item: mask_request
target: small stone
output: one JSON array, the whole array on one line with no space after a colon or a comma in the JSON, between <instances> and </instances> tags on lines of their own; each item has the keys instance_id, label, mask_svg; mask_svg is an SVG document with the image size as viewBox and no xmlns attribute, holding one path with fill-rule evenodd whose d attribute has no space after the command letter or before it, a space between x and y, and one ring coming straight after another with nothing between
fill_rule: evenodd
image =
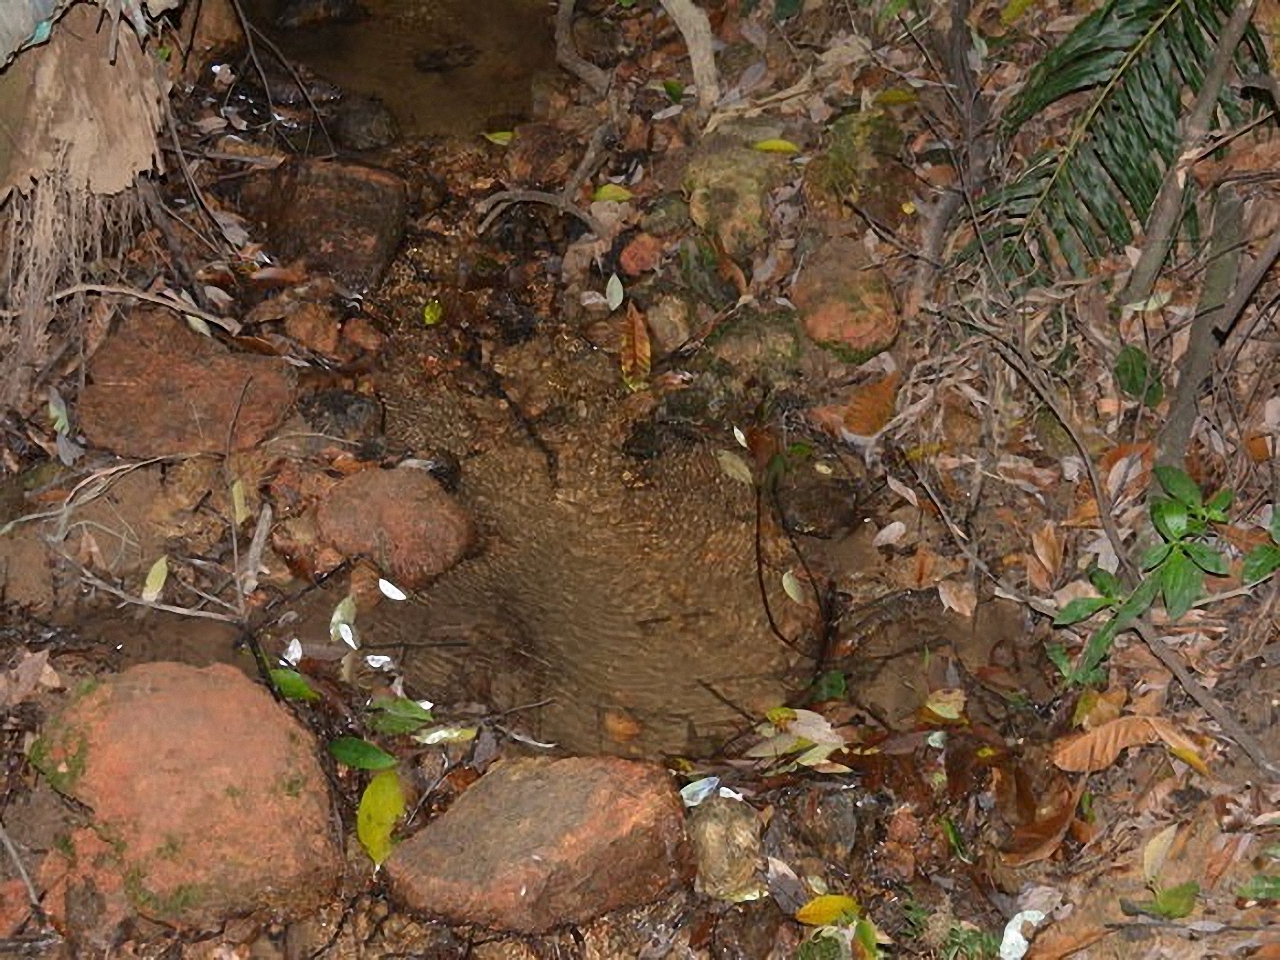
<instances>
[{"instance_id":1,"label":"small stone","mask_svg":"<svg viewBox=\"0 0 1280 960\"><path fill-rule=\"evenodd\" d=\"M623 272L628 276L634 277L657 269L666 248L662 241L652 235L641 233L632 239L619 255L619 263Z\"/></svg>"},{"instance_id":2,"label":"small stone","mask_svg":"<svg viewBox=\"0 0 1280 960\"><path fill-rule=\"evenodd\" d=\"M580 146L575 138L567 131L552 123L540 122L518 126L504 156L506 169L513 183L526 186L555 186L568 179L577 163Z\"/></svg>"},{"instance_id":3,"label":"small stone","mask_svg":"<svg viewBox=\"0 0 1280 960\"><path fill-rule=\"evenodd\" d=\"M882 272L870 263L864 247L858 240L840 237L825 242L805 265L792 292L792 300L799 309L804 330L814 342L831 350L848 363L859 364L889 348L896 338L900 325L900 315L887 281Z\"/></svg>"},{"instance_id":4,"label":"small stone","mask_svg":"<svg viewBox=\"0 0 1280 960\"><path fill-rule=\"evenodd\" d=\"M474 530L466 512L427 471L410 468L388 470L367 469L341 480L330 492L317 512L317 526L323 538L348 557L362 556L374 561L395 583L408 588L420 588L458 562L474 542Z\"/></svg>"},{"instance_id":5,"label":"small stone","mask_svg":"<svg viewBox=\"0 0 1280 960\"><path fill-rule=\"evenodd\" d=\"M655 354L661 357L669 354L687 342L691 334L691 325L692 313L690 306L683 298L673 295L665 295L658 298L648 309L646 317Z\"/></svg>"},{"instance_id":6,"label":"small stone","mask_svg":"<svg viewBox=\"0 0 1280 960\"><path fill-rule=\"evenodd\" d=\"M69 837L69 853L56 848L40 866L45 907L75 942L109 943L122 923L134 915L187 930L212 929L235 914L305 915L335 894L342 862L330 821L330 796L313 737L261 687L234 668L220 664L200 669L177 663L151 663L105 678L46 725L31 759L56 789L80 802L92 815L91 825Z\"/></svg>"},{"instance_id":7,"label":"small stone","mask_svg":"<svg viewBox=\"0 0 1280 960\"><path fill-rule=\"evenodd\" d=\"M382 350L386 342L386 338L376 327L371 320L364 317L354 317L346 322L342 327L341 335L344 342L365 353L376 354Z\"/></svg>"},{"instance_id":8,"label":"small stone","mask_svg":"<svg viewBox=\"0 0 1280 960\"><path fill-rule=\"evenodd\" d=\"M746 802L722 797L713 797L697 807L690 818L688 829L697 864L696 890L712 898L735 902L745 899L759 892L761 885L757 873L762 863L761 850L761 825L758 813Z\"/></svg>"},{"instance_id":9,"label":"small stone","mask_svg":"<svg viewBox=\"0 0 1280 960\"><path fill-rule=\"evenodd\" d=\"M555 761L542 759L509 761L494 768L463 794L443 815L398 847L384 866L394 896L412 910L439 916L456 923L474 923L497 929L533 933L588 920L609 911L654 901L680 881L686 856L681 802L666 772L655 765L613 758L573 758Z\"/></svg>"},{"instance_id":10,"label":"small stone","mask_svg":"<svg viewBox=\"0 0 1280 960\"><path fill-rule=\"evenodd\" d=\"M286 333L301 345L326 357L333 358L337 357L341 328L340 319L333 308L321 303L307 302L299 304L297 308L286 317L284 324Z\"/></svg>"}]
</instances>

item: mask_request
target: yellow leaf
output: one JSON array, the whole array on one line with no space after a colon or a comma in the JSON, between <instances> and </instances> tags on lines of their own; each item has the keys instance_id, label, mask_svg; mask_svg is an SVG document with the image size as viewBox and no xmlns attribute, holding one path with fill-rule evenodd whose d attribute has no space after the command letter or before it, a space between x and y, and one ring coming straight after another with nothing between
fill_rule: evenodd
<instances>
[{"instance_id":1,"label":"yellow leaf","mask_svg":"<svg viewBox=\"0 0 1280 960\"><path fill-rule=\"evenodd\" d=\"M793 154L800 152L800 148L793 143L784 139L772 138L759 141L753 144L752 148L758 151L770 153Z\"/></svg>"},{"instance_id":2,"label":"yellow leaf","mask_svg":"<svg viewBox=\"0 0 1280 960\"><path fill-rule=\"evenodd\" d=\"M422 317L424 325L429 326L433 326L439 323L443 317L443 306L438 299L430 299L424 305L422 309Z\"/></svg>"},{"instance_id":3,"label":"yellow leaf","mask_svg":"<svg viewBox=\"0 0 1280 960\"><path fill-rule=\"evenodd\" d=\"M394 845L391 836L396 823L405 810L405 799L399 777L395 769L380 771L371 779L362 796L357 813L357 836L375 865L380 865L389 855Z\"/></svg>"},{"instance_id":4,"label":"yellow leaf","mask_svg":"<svg viewBox=\"0 0 1280 960\"><path fill-rule=\"evenodd\" d=\"M626 188L614 183L605 183L598 187L593 194L593 201L600 201L625 202L633 198L633 194Z\"/></svg>"},{"instance_id":5,"label":"yellow leaf","mask_svg":"<svg viewBox=\"0 0 1280 960\"><path fill-rule=\"evenodd\" d=\"M483 133L484 138L490 142L500 146L505 146L509 144L515 135L512 131L502 131L500 132Z\"/></svg>"},{"instance_id":6,"label":"yellow leaf","mask_svg":"<svg viewBox=\"0 0 1280 960\"><path fill-rule=\"evenodd\" d=\"M232 495L234 523L238 526L244 522L250 516L246 501L243 482L237 478L232 487Z\"/></svg>"},{"instance_id":7,"label":"yellow leaf","mask_svg":"<svg viewBox=\"0 0 1280 960\"><path fill-rule=\"evenodd\" d=\"M826 926L857 919L859 908L858 902L849 896L829 894L815 897L798 910L794 918L801 923L811 926Z\"/></svg>"},{"instance_id":8,"label":"yellow leaf","mask_svg":"<svg viewBox=\"0 0 1280 960\"><path fill-rule=\"evenodd\" d=\"M1035 0L1008 0L1000 14L1000 20L1003 25L1008 26L1020 19L1022 15L1035 6Z\"/></svg>"},{"instance_id":9,"label":"yellow leaf","mask_svg":"<svg viewBox=\"0 0 1280 960\"><path fill-rule=\"evenodd\" d=\"M145 602L152 603L159 599L166 581L168 572L167 555L162 555L158 560L154 562L147 575L141 597Z\"/></svg>"}]
</instances>

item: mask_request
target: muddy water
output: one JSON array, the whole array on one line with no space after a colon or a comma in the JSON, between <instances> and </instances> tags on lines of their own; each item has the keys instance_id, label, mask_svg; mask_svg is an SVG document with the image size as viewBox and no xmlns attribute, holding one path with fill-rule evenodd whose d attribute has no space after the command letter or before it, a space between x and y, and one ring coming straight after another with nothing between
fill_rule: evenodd
<instances>
[{"instance_id":1,"label":"muddy water","mask_svg":"<svg viewBox=\"0 0 1280 960\"><path fill-rule=\"evenodd\" d=\"M514 423L503 401L467 393L445 380L427 381L416 372L424 346L404 338L383 388L389 407L388 431L425 452L442 447L463 453L461 496L485 530L482 552L443 577L414 606L380 606L365 632L366 641L400 648L407 674L421 689L446 691L459 679L502 708L541 703L519 715L539 736L579 751L645 754L710 750L744 723L731 704L754 715L783 701L796 659L769 630L759 592L754 544L755 498L751 488L726 477L716 461L717 442L695 443L641 464L620 452L619 443L633 416L612 361L567 337L543 339L495 358L512 383L534 379L560 394L554 402L567 415L538 434L558 463L553 480L546 457ZM781 612L789 602L779 589L780 572L768 570L772 605ZM788 630L798 630L796 621L779 612Z\"/></svg>"},{"instance_id":2,"label":"muddy water","mask_svg":"<svg viewBox=\"0 0 1280 960\"><path fill-rule=\"evenodd\" d=\"M537 72L555 67L550 25L551 8L542 0L361 0L368 15L352 23L335 23L284 30L271 28L281 4L274 0L255 0L248 9L282 51L343 89L380 98L396 118L405 137L441 134L467 135L494 129L493 123L509 128L512 117L529 113L531 80Z\"/></svg>"}]
</instances>

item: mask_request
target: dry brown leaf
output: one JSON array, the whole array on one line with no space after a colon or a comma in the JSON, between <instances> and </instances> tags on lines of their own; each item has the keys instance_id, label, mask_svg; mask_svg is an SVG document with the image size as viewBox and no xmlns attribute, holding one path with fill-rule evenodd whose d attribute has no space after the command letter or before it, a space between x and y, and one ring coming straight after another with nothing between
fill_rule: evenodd
<instances>
[{"instance_id":1,"label":"dry brown leaf","mask_svg":"<svg viewBox=\"0 0 1280 960\"><path fill-rule=\"evenodd\" d=\"M1063 555L1063 547L1057 536L1055 525L1049 522L1045 522L1040 529L1032 534L1032 542L1036 558L1044 568L1051 580L1056 579L1060 572Z\"/></svg>"},{"instance_id":2,"label":"dry brown leaf","mask_svg":"<svg viewBox=\"0 0 1280 960\"><path fill-rule=\"evenodd\" d=\"M1161 717L1125 716L1060 741L1053 749L1053 761L1059 768L1071 772L1093 773L1111 766L1125 749L1163 740L1172 752L1200 772L1206 772L1196 744L1178 730L1167 720Z\"/></svg>"},{"instance_id":3,"label":"dry brown leaf","mask_svg":"<svg viewBox=\"0 0 1280 960\"><path fill-rule=\"evenodd\" d=\"M810 414L820 427L837 436L871 437L880 433L895 415L897 393L901 377L897 371L883 377L863 383L851 389L843 403L815 408Z\"/></svg>"},{"instance_id":4,"label":"dry brown leaf","mask_svg":"<svg viewBox=\"0 0 1280 960\"><path fill-rule=\"evenodd\" d=\"M914 589L921 589L931 581L937 563L937 555L927 547L921 546L915 552L911 578Z\"/></svg>"},{"instance_id":5,"label":"dry brown leaf","mask_svg":"<svg viewBox=\"0 0 1280 960\"><path fill-rule=\"evenodd\" d=\"M641 390L647 385L651 364L651 351L650 340L644 316L630 300L627 305L623 328L623 340L620 359L623 381L630 390Z\"/></svg>"},{"instance_id":6,"label":"dry brown leaf","mask_svg":"<svg viewBox=\"0 0 1280 960\"><path fill-rule=\"evenodd\" d=\"M1028 584L1035 593L1042 595L1052 591L1053 579L1050 572L1035 554L1023 554L1022 558L1025 563Z\"/></svg>"},{"instance_id":7,"label":"dry brown leaf","mask_svg":"<svg viewBox=\"0 0 1280 960\"><path fill-rule=\"evenodd\" d=\"M950 580L939 581L937 588L939 596L945 608L955 611L967 619L972 617L977 601L976 591L972 583L968 581L961 582Z\"/></svg>"},{"instance_id":8,"label":"dry brown leaf","mask_svg":"<svg viewBox=\"0 0 1280 960\"><path fill-rule=\"evenodd\" d=\"M1007 866L1018 867L1047 859L1059 848L1075 816L1075 811L1083 794L1084 786L1083 782L1061 795L1061 802L1046 815L1016 829L1010 842L1000 852L1001 859Z\"/></svg>"},{"instance_id":9,"label":"dry brown leaf","mask_svg":"<svg viewBox=\"0 0 1280 960\"><path fill-rule=\"evenodd\" d=\"M1072 933L1052 933L1038 937L1032 945L1030 951L1026 954L1027 960L1063 960L1116 932L1110 927L1092 927L1083 931Z\"/></svg>"}]
</instances>

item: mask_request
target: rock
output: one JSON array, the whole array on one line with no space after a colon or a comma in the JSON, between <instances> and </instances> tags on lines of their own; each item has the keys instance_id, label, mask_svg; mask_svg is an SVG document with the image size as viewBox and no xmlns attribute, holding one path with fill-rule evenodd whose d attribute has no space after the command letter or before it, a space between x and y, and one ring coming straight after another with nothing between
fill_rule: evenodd
<instances>
[{"instance_id":1,"label":"rock","mask_svg":"<svg viewBox=\"0 0 1280 960\"><path fill-rule=\"evenodd\" d=\"M664 243L652 235L640 233L628 243L619 256L619 264L624 274L630 277L638 276L643 273L653 271L659 266L666 248Z\"/></svg>"},{"instance_id":2,"label":"rock","mask_svg":"<svg viewBox=\"0 0 1280 960\"><path fill-rule=\"evenodd\" d=\"M847 362L859 364L885 350L895 341L900 325L900 315L888 284L882 272L872 265L862 243L852 238L837 237L823 243L805 265L790 296L799 309L804 330L814 342L835 352Z\"/></svg>"},{"instance_id":3,"label":"rock","mask_svg":"<svg viewBox=\"0 0 1280 960\"><path fill-rule=\"evenodd\" d=\"M337 357L341 332L341 322L336 310L327 304L312 302L303 302L291 311L284 321L285 332L301 345L315 352L332 359Z\"/></svg>"},{"instance_id":4,"label":"rock","mask_svg":"<svg viewBox=\"0 0 1280 960\"><path fill-rule=\"evenodd\" d=\"M408 190L404 181L393 173L366 165L318 160L300 160L255 177L243 187L241 199L245 209L265 224L272 253L286 260L304 259L311 270L326 273L361 291L377 285L402 236L408 205Z\"/></svg>"},{"instance_id":5,"label":"rock","mask_svg":"<svg viewBox=\"0 0 1280 960\"><path fill-rule=\"evenodd\" d=\"M298 401L298 411L311 429L327 436L358 442L372 439L381 435L384 413L381 403L376 397L341 388L331 388L308 394Z\"/></svg>"},{"instance_id":6,"label":"rock","mask_svg":"<svg viewBox=\"0 0 1280 960\"><path fill-rule=\"evenodd\" d=\"M294 395L294 376L288 365L280 359L229 353L218 341L199 335L162 308L141 308L131 313L122 326L98 351L89 365L90 384L82 391L77 409L82 430L90 442L127 458L203 452L223 453L229 445L236 450L252 447L270 434L291 408Z\"/></svg>"},{"instance_id":7,"label":"rock","mask_svg":"<svg viewBox=\"0 0 1280 960\"><path fill-rule=\"evenodd\" d=\"M408 467L391 470L367 469L339 481L318 509L317 524L322 537L347 556L363 556L373 561L402 587L416 588L424 586L459 560L474 543L474 531L467 513L427 471Z\"/></svg>"},{"instance_id":8,"label":"rock","mask_svg":"<svg viewBox=\"0 0 1280 960\"><path fill-rule=\"evenodd\" d=\"M647 310L646 317L651 337L651 343L655 354L660 357L666 356L687 342L690 337L693 318L691 306L684 298L671 294L659 297Z\"/></svg>"},{"instance_id":9,"label":"rock","mask_svg":"<svg viewBox=\"0 0 1280 960\"><path fill-rule=\"evenodd\" d=\"M31 758L54 787L92 811L92 822L49 855L41 866L45 907L76 942L108 943L122 922L135 915L186 930L212 929L234 914L305 915L335 894L342 862L332 825L328 789L312 737L261 687L227 664L196 668L171 662L136 666L89 689L46 726Z\"/></svg>"},{"instance_id":10,"label":"rock","mask_svg":"<svg viewBox=\"0 0 1280 960\"><path fill-rule=\"evenodd\" d=\"M357 0L286 0L276 19L276 26L285 29L294 29L324 24L354 22L363 16L364 12Z\"/></svg>"},{"instance_id":11,"label":"rock","mask_svg":"<svg viewBox=\"0 0 1280 960\"><path fill-rule=\"evenodd\" d=\"M13 937L20 931L30 914L30 906L27 888L20 878L0 881L0 938L8 939Z\"/></svg>"},{"instance_id":12,"label":"rock","mask_svg":"<svg viewBox=\"0 0 1280 960\"><path fill-rule=\"evenodd\" d=\"M375 354L381 351L385 345L386 338L374 325L371 321L363 317L354 317L344 324L342 330L342 338L344 342L359 351L364 353Z\"/></svg>"},{"instance_id":13,"label":"rock","mask_svg":"<svg viewBox=\"0 0 1280 960\"><path fill-rule=\"evenodd\" d=\"M683 874L685 855L681 802L666 773L658 766L613 758L573 758L555 761L542 759L509 761L496 767L462 795L449 810L395 850L384 866L394 896L412 910L498 929L532 933L587 920L615 909L652 902L674 886Z\"/></svg>"},{"instance_id":14,"label":"rock","mask_svg":"<svg viewBox=\"0 0 1280 960\"><path fill-rule=\"evenodd\" d=\"M696 225L718 239L727 255L735 259L747 256L768 237L769 224L766 204L769 193L783 182L790 172L788 161L776 154L754 150L739 137L725 133L716 133L703 141L689 162L684 175L684 189L689 198L689 215Z\"/></svg>"},{"instance_id":15,"label":"rock","mask_svg":"<svg viewBox=\"0 0 1280 960\"><path fill-rule=\"evenodd\" d=\"M400 130L394 115L378 98L347 93L336 103L330 123L330 129L339 145L349 150L362 151L378 149L396 142L400 136Z\"/></svg>"},{"instance_id":16,"label":"rock","mask_svg":"<svg viewBox=\"0 0 1280 960\"><path fill-rule=\"evenodd\" d=\"M714 796L697 807L690 818L688 830L697 865L696 891L709 897L734 902L756 898L764 887L756 873L762 864L761 849L761 826L759 816L751 806L743 801Z\"/></svg>"},{"instance_id":17,"label":"rock","mask_svg":"<svg viewBox=\"0 0 1280 960\"><path fill-rule=\"evenodd\" d=\"M855 205L876 221L897 229L907 218L903 203L919 190L918 174L900 162L902 134L892 119L882 110L850 112L831 123L824 138L826 146L806 167L804 177L804 194L810 215L840 219L849 217Z\"/></svg>"}]
</instances>

